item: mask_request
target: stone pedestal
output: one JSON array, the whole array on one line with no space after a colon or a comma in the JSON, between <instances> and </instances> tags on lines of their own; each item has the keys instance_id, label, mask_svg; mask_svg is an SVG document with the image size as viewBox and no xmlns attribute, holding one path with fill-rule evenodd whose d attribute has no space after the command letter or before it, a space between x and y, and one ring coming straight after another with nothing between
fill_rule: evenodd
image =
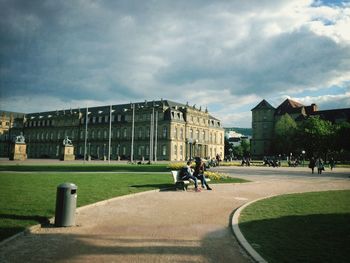
<instances>
[{"instance_id":1,"label":"stone pedestal","mask_svg":"<svg viewBox=\"0 0 350 263\"><path fill-rule=\"evenodd\" d=\"M13 143L12 146L10 155L9 159L12 160L25 160L27 159L26 148L26 144L24 143Z\"/></svg>"},{"instance_id":2,"label":"stone pedestal","mask_svg":"<svg viewBox=\"0 0 350 263\"><path fill-rule=\"evenodd\" d=\"M65 161L70 161L75 160L74 150L74 146L63 146L61 155L60 160Z\"/></svg>"}]
</instances>

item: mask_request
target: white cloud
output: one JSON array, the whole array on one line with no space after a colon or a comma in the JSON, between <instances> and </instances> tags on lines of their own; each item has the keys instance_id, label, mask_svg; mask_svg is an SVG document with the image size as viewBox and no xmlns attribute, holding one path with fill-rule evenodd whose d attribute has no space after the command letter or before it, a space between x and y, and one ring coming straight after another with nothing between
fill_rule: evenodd
<instances>
[{"instance_id":1,"label":"white cloud","mask_svg":"<svg viewBox=\"0 0 350 263\"><path fill-rule=\"evenodd\" d=\"M50 1L29 3L20 0L16 1L3 1L3 7L0 13L0 54L1 100L7 103L1 106L24 108L20 101L37 93L44 94L52 106L63 108L71 103L101 105L114 101L139 101L166 98L181 102L206 106L227 124L248 123L250 110L264 97L273 100L285 94L295 96L306 91L324 89L333 85L343 86L350 78L350 5L326 6L320 4L316 5L311 0L279 1L140 1L82 1L64 2ZM329 103L347 105L346 94L337 94Z\"/></svg>"}]
</instances>

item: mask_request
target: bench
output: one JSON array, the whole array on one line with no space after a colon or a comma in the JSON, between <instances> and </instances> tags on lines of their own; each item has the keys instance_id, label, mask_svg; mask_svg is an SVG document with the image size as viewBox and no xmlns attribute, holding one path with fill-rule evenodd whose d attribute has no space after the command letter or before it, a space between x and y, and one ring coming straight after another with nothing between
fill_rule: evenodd
<instances>
[{"instance_id":1,"label":"bench","mask_svg":"<svg viewBox=\"0 0 350 263\"><path fill-rule=\"evenodd\" d=\"M183 180L179 179L180 175L180 171L176 170L175 171L171 171L176 189L180 188L181 189L185 191L187 190L188 184L189 186L192 182L193 184L195 183L191 180ZM207 182L210 182L211 180L209 178L205 178ZM199 182L201 181L199 180L198 180Z\"/></svg>"}]
</instances>

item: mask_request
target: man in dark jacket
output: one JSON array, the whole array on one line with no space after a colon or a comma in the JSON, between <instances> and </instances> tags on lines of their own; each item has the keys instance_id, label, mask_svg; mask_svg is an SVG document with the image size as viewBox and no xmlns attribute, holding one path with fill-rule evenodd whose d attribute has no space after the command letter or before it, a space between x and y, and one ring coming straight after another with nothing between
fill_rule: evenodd
<instances>
[{"instance_id":1,"label":"man in dark jacket","mask_svg":"<svg viewBox=\"0 0 350 263\"><path fill-rule=\"evenodd\" d=\"M207 190L212 190L212 187L211 189L206 181L204 174L205 169L205 165L201 158L197 157L196 156L195 161L196 165L195 166L193 176L201 180L202 188L204 188L204 184Z\"/></svg>"}]
</instances>

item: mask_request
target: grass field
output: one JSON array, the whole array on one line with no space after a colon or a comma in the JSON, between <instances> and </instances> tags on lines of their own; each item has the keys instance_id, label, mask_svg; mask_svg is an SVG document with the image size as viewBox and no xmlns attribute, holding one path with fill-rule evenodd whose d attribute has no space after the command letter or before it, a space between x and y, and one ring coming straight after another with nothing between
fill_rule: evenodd
<instances>
[{"instance_id":1,"label":"grass field","mask_svg":"<svg viewBox=\"0 0 350 263\"><path fill-rule=\"evenodd\" d=\"M350 191L331 191L329 192L322 192L288 195L281 196L263 200L255 203L244 209L240 216L239 225L243 234L256 250L269 262L349 262L350 254L349 244L350 240Z\"/></svg>"},{"instance_id":2,"label":"grass field","mask_svg":"<svg viewBox=\"0 0 350 263\"><path fill-rule=\"evenodd\" d=\"M123 164L108 164L104 163L100 164L88 164L90 163L82 164L76 164L48 164L38 165L29 164L11 165L7 164L3 165L0 165L0 171L61 171L71 171L88 172L103 171L108 172L106 171L119 172L164 172L169 171L166 164L137 165Z\"/></svg>"},{"instance_id":3,"label":"grass field","mask_svg":"<svg viewBox=\"0 0 350 263\"><path fill-rule=\"evenodd\" d=\"M71 169L75 165L64 166L60 165L61 170L57 172L47 172L40 170L43 166L37 166L31 165L26 169L32 172L22 172L23 166L19 166L21 172L0 172L0 241L14 234L23 230L30 225L47 222L48 218L53 217L55 212L56 189L58 185L64 182L72 182L78 186L78 197L77 206L82 206L99 201L122 195L155 189L173 187L173 181L170 172L159 173L144 173L140 172L130 173L107 173L103 166L93 166L92 170L100 168L100 172L64 172ZM243 182L246 180L229 178L215 181L211 183L232 183ZM166 168L164 164L161 168L153 166L155 172ZM147 172L151 171L152 166L142 166ZM127 170L136 168L140 170L139 166L129 165ZM52 169L57 166L48 166ZM81 166L75 166L80 169Z\"/></svg>"}]
</instances>

